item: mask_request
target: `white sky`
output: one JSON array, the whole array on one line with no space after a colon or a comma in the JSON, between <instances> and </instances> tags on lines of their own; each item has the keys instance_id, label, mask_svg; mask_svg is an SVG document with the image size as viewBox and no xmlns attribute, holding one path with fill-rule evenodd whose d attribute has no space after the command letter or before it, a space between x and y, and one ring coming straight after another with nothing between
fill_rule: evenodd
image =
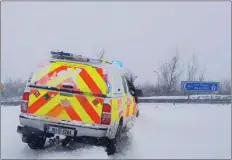
<instances>
[{"instance_id":1,"label":"white sky","mask_svg":"<svg viewBox=\"0 0 232 160\"><path fill-rule=\"evenodd\" d=\"M137 83L149 81L153 82L157 81L157 76L153 71L158 70L160 65L171 58L178 46L178 49L182 64L181 68L187 71L187 62L191 59L193 52L197 56L200 67L206 66L205 80L213 80L218 81L231 77L231 6L230 2L6 2L2 2L1 29L2 36L1 39L1 75L3 80L7 77L27 79L32 70L40 61L49 56L51 50L61 50L78 54L95 55L101 48L105 48L107 58L121 60L125 66L129 68L138 75ZM185 80L185 74L181 80Z\"/></svg>"}]
</instances>

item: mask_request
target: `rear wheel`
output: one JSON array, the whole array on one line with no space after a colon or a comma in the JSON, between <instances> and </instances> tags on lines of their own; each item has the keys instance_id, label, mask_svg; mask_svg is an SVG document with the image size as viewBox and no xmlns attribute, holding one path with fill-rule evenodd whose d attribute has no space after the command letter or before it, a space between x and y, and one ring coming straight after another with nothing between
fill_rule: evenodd
<instances>
[{"instance_id":1,"label":"rear wheel","mask_svg":"<svg viewBox=\"0 0 232 160\"><path fill-rule=\"evenodd\" d=\"M136 114L136 117L139 117L139 109Z\"/></svg>"},{"instance_id":2,"label":"rear wheel","mask_svg":"<svg viewBox=\"0 0 232 160\"><path fill-rule=\"evenodd\" d=\"M43 137L39 137L31 136L27 138L31 139L27 142L29 147L32 149L42 149L44 147L46 140L47 139Z\"/></svg>"},{"instance_id":3,"label":"rear wheel","mask_svg":"<svg viewBox=\"0 0 232 160\"><path fill-rule=\"evenodd\" d=\"M71 142L72 138L71 137L67 137L61 141L63 142L61 143L63 147L65 147Z\"/></svg>"},{"instance_id":4,"label":"rear wheel","mask_svg":"<svg viewBox=\"0 0 232 160\"><path fill-rule=\"evenodd\" d=\"M117 151L118 153L119 145L121 140L122 134L122 123L119 124L119 125L114 139L108 139L106 145L106 151L108 155L112 155L116 153Z\"/></svg>"}]
</instances>

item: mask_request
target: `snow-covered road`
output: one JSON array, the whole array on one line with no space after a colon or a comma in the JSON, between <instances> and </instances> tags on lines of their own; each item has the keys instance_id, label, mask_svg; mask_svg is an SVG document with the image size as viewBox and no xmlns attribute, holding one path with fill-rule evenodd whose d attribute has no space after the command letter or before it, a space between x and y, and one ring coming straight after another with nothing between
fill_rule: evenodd
<instances>
[{"instance_id":1,"label":"snow-covered road","mask_svg":"<svg viewBox=\"0 0 232 160\"><path fill-rule=\"evenodd\" d=\"M186 158L216 158L220 159L227 158L227 159L231 158L231 105L186 104L176 104L175 106L172 104L140 104L140 117L136 120L136 124L128 134L125 147L123 152L109 157L105 152L103 147L99 147L86 145L80 146L73 149L64 149L59 146L52 146L44 150L38 151L31 150L26 144L21 142L21 137L16 131L17 126L19 123L18 119L19 107L15 106L9 107L1 107L1 158L46 159L72 159L97 158L101 159L128 158Z\"/></svg>"}]
</instances>

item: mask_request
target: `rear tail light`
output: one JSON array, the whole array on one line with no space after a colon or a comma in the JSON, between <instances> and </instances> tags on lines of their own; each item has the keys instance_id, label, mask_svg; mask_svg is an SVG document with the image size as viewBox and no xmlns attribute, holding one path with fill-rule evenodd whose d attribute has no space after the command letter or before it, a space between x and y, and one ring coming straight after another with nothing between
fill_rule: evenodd
<instances>
[{"instance_id":1,"label":"rear tail light","mask_svg":"<svg viewBox=\"0 0 232 160\"><path fill-rule=\"evenodd\" d=\"M27 113L28 105L29 96L29 92L24 92L21 103L21 112L23 113Z\"/></svg>"},{"instance_id":2,"label":"rear tail light","mask_svg":"<svg viewBox=\"0 0 232 160\"><path fill-rule=\"evenodd\" d=\"M22 99L22 101L27 101L28 103L29 97L29 92L24 92Z\"/></svg>"},{"instance_id":3,"label":"rear tail light","mask_svg":"<svg viewBox=\"0 0 232 160\"><path fill-rule=\"evenodd\" d=\"M102 113L101 120L101 124L108 125L111 123L111 106L108 104L103 104Z\"/></svg>"},{"instance_id":4,"label":"rear tail light","mask_svg":"<svg viewBox=\"0 0 232 160\"><path fill-rule=\"evenodd\" d=\"M111 106L107 104L103 104L103 108L102 111L107 113L111 113Z\"/></svg>"}]
</instances>

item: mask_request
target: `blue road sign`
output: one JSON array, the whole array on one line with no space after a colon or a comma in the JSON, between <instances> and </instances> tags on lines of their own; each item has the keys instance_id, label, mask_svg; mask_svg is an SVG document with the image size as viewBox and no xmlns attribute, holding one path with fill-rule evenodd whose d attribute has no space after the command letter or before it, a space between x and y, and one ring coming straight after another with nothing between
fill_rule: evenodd
<instances>
[{"instance_id":1,"label":"blue road sign","mask_svg":"<svg viewBox=\"0 0 232 160\"><path fill-rule=\"evenodd\" d=\"M217 82L203 82L195 81L197 82L187 81L182 81L181 84L182 82L182 86L185 91L217 91L219 88L219 83Z\"/></svg>"}]
</instances>

